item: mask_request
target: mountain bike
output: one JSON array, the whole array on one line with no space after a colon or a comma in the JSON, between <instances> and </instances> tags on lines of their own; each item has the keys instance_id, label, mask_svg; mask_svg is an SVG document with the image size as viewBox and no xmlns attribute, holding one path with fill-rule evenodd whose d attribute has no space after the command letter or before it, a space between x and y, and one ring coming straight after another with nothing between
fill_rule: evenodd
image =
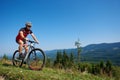
<instances>
[{"instance_id":1,"label":"mountain bike","mask_svg":"<svg viewBox=\"0 0 120 80\"><path fill-rule=\"evenodd\" d=\"M46 58L45 54L43 50L39 48L35 48L35 46L36 42L34 41L28 40L26 41L30 43L26 46L28 46L28 52L23 59L19 59L19 52L20 51L16 50L13 55L12 62L14 66L19 66L20 68L23 64L27 64L29 68L29 69L34 70L42 70L42 69L45 65ZM25 54L25 49L23 49L22 52L23 53Z\"/></svg>"}]
</instances>

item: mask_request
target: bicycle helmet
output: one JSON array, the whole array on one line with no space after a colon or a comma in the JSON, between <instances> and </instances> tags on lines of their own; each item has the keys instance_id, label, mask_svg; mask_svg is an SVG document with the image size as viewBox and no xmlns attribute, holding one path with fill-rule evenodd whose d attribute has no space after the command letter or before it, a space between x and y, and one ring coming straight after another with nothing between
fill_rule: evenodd
<instances>
[{"instance_id":1,"label":"bicycle helmet","mask_svg":"<svg viewBox=\"0 0 120 80\"><path fill-rule=\"evenodd\" d=\"M31 22L26 22L25 26L32 26Z\"/></svg>"}]
</instances>

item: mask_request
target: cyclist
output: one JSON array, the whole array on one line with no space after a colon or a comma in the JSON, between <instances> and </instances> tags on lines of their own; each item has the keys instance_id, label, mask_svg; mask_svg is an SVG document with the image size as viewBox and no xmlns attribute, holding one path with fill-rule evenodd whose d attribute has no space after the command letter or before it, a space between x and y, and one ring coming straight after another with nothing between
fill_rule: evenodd
<instances>
[{"instance_id":1,"label":"cyclist","mask_svg":"<svg viewBox=\"0 0 120 80\"><path fill-rule=\"evenodd\" d=\"M19 58L24 58L25 56L26 55L22 54L22 50L23 46L25 49L25 53L29 52L28 51L28 47L29 46L25 45L27 40L28 40L27 35L30 34L31 34L32 37L38 44L39 42L33 33L31 29L32 25L30 22L27 22L25 25L25 27L20 29L18 35L16 37L16 41L19 45L19 50L18 48L19 52Z\"/></svg>"}]
</instances>

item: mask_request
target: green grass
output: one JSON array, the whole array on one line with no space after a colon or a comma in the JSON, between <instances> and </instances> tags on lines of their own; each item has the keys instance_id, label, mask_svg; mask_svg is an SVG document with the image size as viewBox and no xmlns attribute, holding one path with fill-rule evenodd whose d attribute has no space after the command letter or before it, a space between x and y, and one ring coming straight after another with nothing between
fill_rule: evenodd
<instances>
[{"instance_id":1,"label":"green grass","mask_svg":"<svg viewBox=\"0 0 120 80\"><path fill-rule=\"evenodd\" d=\"M12 66L12 65L7 62L8 63L0 63L0 76L2 76L6 79L4 80L114 80L113 78L103 77L97 76L90 74L86 73L82 73L75 71L71 71L67 70L69 71L55 69L47 68L45 68L41 71L34 71L30 70L27 68L23 67L21 68Z\"/></svg>"}]
</instances>

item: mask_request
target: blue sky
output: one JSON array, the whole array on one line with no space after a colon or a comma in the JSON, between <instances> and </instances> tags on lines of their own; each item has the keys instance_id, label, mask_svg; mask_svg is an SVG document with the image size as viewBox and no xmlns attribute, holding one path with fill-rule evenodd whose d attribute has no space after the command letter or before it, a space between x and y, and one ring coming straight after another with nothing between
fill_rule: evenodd
<instances>
[{"instance_id":1,"label":"blue sky","mask_svg":"<svg viewBox=\"0 0 120 80\"><path fill-rule=\"evenodd\" d=\"M120 41L120 35L119 37L120 31L120 0L0 0L0 52L1 54L8 53L12 53L17 47L18 46L15 41L15 38L18 33L18 30L22 27L24 27L24 24L28 21L32 22L33 26L32 27L33 32L36 36L40 42L40 44L36 47L40 47L44 50L60 49L71 48L75 48L74 43L78 38L79 37L81 44L81 46L85 46L89 44L105 43L118 42ZM30 35L28 37L31 39Z\"/></svg>"}]
</instances>

